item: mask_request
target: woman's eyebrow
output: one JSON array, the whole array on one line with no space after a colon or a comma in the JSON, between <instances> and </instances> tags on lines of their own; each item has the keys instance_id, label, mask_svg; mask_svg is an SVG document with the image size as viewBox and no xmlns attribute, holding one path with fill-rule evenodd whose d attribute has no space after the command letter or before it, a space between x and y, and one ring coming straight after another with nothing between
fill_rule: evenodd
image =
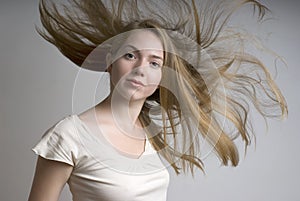
<instances>
[{"instance_id":1,"label":"woman's eyebrow","mask_svg":"<svg viewBox=\"0 0 300 201\"><path fill-rule=\"evenodd\" d=\"M129 47L130 48L134 50L134 51L138 51L140 50L136 47L132 45L128 44L124 46L124 49Z\"/></svg>"},{"instance_id":2,"label":"woman's eyebrow","mask_svg":"<svg viewBox=\"0 0 300 201\"><path fill-rule=\"evenodd\" d=\"M140 49L132 45L128 44L129 45L124 46L124 49L128 48L128 47L132 49L134 50L132 51L139 52L144 49L141 49ZM162 57L155 54L151 54L150 57L157 59L159 59L163 61L163 58ZM149 50L152 50L150 47ZM145 49L146 51L147 49L148 48ZM155 50L154 48L153 50Z\"/></svg>"},{"instance_id":3,"label":"woman's eyebrow","mask_svg":"<svg viewBox=\"0 0 300 201\"><path fill-rule=\"evenodd\" d=\"M163 58L157 55L149 55L153 58L158 59L162 61L163 61Z\"/></svg>"}]
</instances>

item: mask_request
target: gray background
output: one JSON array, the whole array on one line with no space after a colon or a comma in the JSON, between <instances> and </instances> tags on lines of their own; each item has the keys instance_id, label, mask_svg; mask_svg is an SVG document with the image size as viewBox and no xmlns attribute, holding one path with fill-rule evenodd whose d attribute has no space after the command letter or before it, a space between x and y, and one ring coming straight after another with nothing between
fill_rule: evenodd
<instances>
[{"instance_id":1,"label":"gray background","mask_svg":"<svg viewBox=\"0 0 300 201\"><path fill-rule=\"evenodd\" d=\"M30 189L35 165L36 157L30 149L39 140L43 132L64 116L85 109L93 102L91 95L95 91L86 89L92 89L98 74L86 72L81 72L76 91L76 96L79 100L72 109L72 91L78 69L66 59L52 46L39 37L34 28L34 24L39 24L38 15L37 0L20 1L1 1L0 6L0 156L1 163L0 180L0 201L11 201L26 200ZM300 151L299 119L300 109L299 87L300 63L299 49L300 45L300 1L265 1L272 11L274 20L268 21L264 24L265 44L287 60L288 68L281 63L278 64L278 74L276 79L286 98L289 105L289 118L283 121L269 121L269 127L267 131L261 118L255 115L252 116L257 134L257 145L249 148L245 158L242 153L240 165L236 168L222 167L213 155L209 156L205 161L206 167L206 175L198 170L193 180L190 175L183 175L176 177L171 170L171 180L168 195L168 200L173 201L222 201L226 200L235 201L299 201L300 159L299 155ZM240 11L239 18L235 18L237 23L249 28L260 35L261 28L253 28L252 22L244 19L244 15ZM70 195L66 188L60 200L70 200ZM267 64L273 65L272 60L266 58ZM237 140L238 146L242 147L241 143Z\"/></svg>"}]
</instances>

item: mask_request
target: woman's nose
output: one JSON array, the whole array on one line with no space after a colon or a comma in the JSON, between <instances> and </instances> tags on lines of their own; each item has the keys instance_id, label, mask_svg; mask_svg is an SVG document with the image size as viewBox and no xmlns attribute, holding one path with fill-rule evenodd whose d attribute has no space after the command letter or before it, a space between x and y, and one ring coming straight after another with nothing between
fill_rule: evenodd
<instances>
[{"instance_id":1,"label":"woman's nose","mask_svg":"<svg viewBox=\"0 0 300 201\"><path fill-rule=\"evenodd\" d=\"M138 75L143 77L145 74L146 68L144 68L148 65L146 59L140 59L139 62L137 62L133 70L134 72L134 74Z\"/></svg>"},{"instance_id":2,"label":"woman's nose","mask_svg":"<svg viewBox=\"0 0 300 201\"><path fill-rule=\"evenodd\" d=\"M144 68L146 67L142 66L138 66L134 68L133 71L134 74L139 76L144 77L145 73L144 71L146 70Z\"/></svg>"}]
</instances>

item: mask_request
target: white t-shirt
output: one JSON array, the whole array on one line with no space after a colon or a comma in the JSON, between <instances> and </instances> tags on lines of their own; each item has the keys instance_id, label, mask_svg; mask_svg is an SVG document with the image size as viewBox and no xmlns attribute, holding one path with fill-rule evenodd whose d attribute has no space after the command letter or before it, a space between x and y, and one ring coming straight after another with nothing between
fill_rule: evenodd
<instances>
[{"instance_id":1,"label":"white t-shirt","mask_svg":"<svg viewBox=\"0 0 300 201\"><path fill-rule=\"evenodd\" d=\"M68 182L74 201L166 201L166 197L169 180L169 174L162 162L159 156L147 139L146 141L145 150L141 156L136 159L127 157L122 155L91 132L87 126L81 121L77 115L70 115L60 121L46 132L40 141L33 149L35 153L46 159L63 162L73 166L73 170Z\"/></svg>"}]
</instances>

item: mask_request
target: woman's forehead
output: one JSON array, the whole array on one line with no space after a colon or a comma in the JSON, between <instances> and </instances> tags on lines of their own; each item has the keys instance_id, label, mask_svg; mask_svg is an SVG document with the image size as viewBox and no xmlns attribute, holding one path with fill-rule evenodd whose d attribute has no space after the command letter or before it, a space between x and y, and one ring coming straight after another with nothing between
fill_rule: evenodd
<instances>
[{"instance_id":1,"label":"woman's forehead","mask_svg":"<svg viewBox=\"0 0 300 201\"><path fill-rule=\"evenodd\" d=\"M125 39L123 45L122 43L122 47L130 47L135 49L136 50L148 50L146 49L158 51L163 51L163 45L160 39L156 34L151 31L147 30L133 30L135 31L130 31L129 36Z\"/></svg>"}]
</instances>

